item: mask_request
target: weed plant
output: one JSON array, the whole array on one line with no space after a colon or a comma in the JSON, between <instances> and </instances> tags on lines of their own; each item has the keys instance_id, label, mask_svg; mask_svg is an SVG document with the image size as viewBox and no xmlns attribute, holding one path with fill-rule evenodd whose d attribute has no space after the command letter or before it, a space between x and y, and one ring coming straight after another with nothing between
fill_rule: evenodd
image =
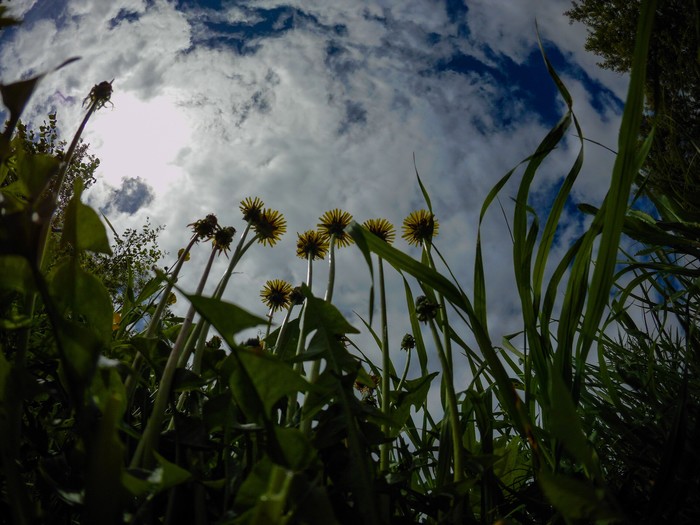
<instances>
[{"instance_id":1,"label":"weed plant","mask_svg":"<svg viewBox=\"0 0 700 525\"><path fill-rule=\"evenodd\" d=\"M386 524L415 523L698 523L700 516L697 444L699 440L698 225L688 220L671 195L651 195L655 216L634 209L650 138L639 138L647 50L655 2L643 2L633 69L609 190L601 208L581 207L593 217L590 226L559 260L551 260L551 249L565 204L584 161L583 135L572 109L572 99L545 57L548 70L569 109L524 162L512 217L513 267L522 312L522 332L496 342L490 333L481 237L477 236L473 283L457 283L438 246L438 215L417 172L426 207L409 214L402 227L402 238L422 249L418 260L391 246L396 228L381 217L359 224L344 210L330 210L320 216L318 227L298 236L296 254L307 262L307 280L299 286L271 279L260 290L268 317L260 318L221 298L240 259L274 246L287 227L283 215L252 196L241 201L241 234L210 215L193 222L190 238L169 273L158 272L134 291L133 282L122 282L115 302L102 281L83 267L82 253L111 254L105 226L96 212L81 202L82 184L76 182L58 232L51 228L73 145L64 157L26 149L15 129L39 77L0 87L10 117L0 143L0 425L0 521L8 523ZM336 251L359 248L379 293L379 327L364 323L382 351L381 362L371 362L351 338L358 333L334 305ZM581 150L562 182L547 215L542 217L527 203L538 168L574 126ZM399 272L405 286L406 314L412 328L400 345L421 367L417 377L397 373L388 350L385 272ZM190 252L208 242L211 252L196 292L191 294L177 287L177 277ZM86 115L73 141L75 145L93 113L110 100L111 83L96 84L86 100ZM210 298L202 294L214 258L228 255L229 267ZM314 293L313 264L326 258L330 263L329 279L320 297ZM168 313L175 288L191 305L184 319ZM485 199L479 221L514 174L517 166L501 179ZM454 369L467 366L472 380L464 389L453 380ZM439 390L443 413L436 416L427 409L428 395ZM265 337L243 341L239 334L252 327L263 327ZM621 250L623 235L637 242L638 252L630 255ZM439 370L429 369L429 353L436 353ZM278 328L272 330L273 316L284 315Z\"/></svg>"}]
</instances>

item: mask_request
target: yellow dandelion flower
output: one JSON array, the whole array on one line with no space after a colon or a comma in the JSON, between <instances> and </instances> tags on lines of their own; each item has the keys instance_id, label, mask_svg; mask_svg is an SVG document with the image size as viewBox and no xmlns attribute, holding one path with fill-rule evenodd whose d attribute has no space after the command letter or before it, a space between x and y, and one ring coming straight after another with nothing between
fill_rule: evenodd
<instances>
[{"instance_id":1,"label":"yellow dandelion flower","mask_svg":"<svg viewBox=\"0 0 700 525\"><path fill-rule=\"evenodd\" d=\"M372 233L389 244L393 243L395 236L395 228L388 220L381 218L369 219L362 224L366 228Z\"/></svg>"},{"instance_id":2,"label":"yellow dandelion flower","mask_svg":"<svg viewBox=\"0 0 700 525\"><path fill-rule=\"evenodd\" d=\"M409 216L403 222L403 231L402 238L406 240L409 244L419 246L423 243L431 241L434 236L438 235L439 223L432 213L423 209L417 211L411 212Z\"/></svg>"},{"instance_id":3,"label":"yellow dandelion flower","mask_svg":"<svg viewBox=\"0 0 700 525\"><path fill-rule=\"evenodd\" d=\"M289 283L283 280L277 279L272 280L268 280L260 293L261 298L263 303L273 312L284 308L289 305L291 296L293 289Z\"/></svg>"},{"instance_id":4,"label":"yellow dandelion flower","mask_svg":"<svg viewBox=\"0 0 700 525\"><path fill-rule=\"evenodd\" d=\"M178 250L178 260L180 259L185 251L184 247ZM184 260L185 262L190 260L190 252L186 252Z\"/></svg>"},{"instance_id":5,"label":"yellow dandelion flower","mask_svg":"<svg viewBox=\"0 0 700 525\"><path fill-rule=\"evenodd\" d=\"M255 224L260 218L264 205L263 201L257 197L252 198L248 197L240 202L239 208L243 215L243 219L247 222Z\"/></svg>"},{"instance_id":6,"label":"yellow dandelion flower","mask_svg":"<svg viewBox=\"0 0 700 525\"><path fill-rule=\"evenodd\" d=\"M329 245L327 239L319 232L315 230L309 230L302 234L297 233L298 237L296 248L297 256L304 259L324 259L328 251Z\"/></svg>"},{"instance_id":7,"label":"yellow dandelion flower","mask_svg":"<svg viewBox=\"0 0 700 525\"><path fill-rule=\"evenodd\" d=\"M336 244L339 247L344 247L354 243L349 234L344 231L352 220L352 215L339 209L334 209L324 213L319 219L321 222L317 225L321 234L328 240L331 236L335 236Z\"/></svg>"},{"instance_id":8,"label":"yellow dandelion flower","mask_svg":"<svg viewBox=\"0 0 700 525\"><path fill-rule=\"evenodd\" d=\"M286 221L282 214L276 210L266 209L261 212L259 219L253 225L258 241L264 245L274 246L279 241L281 237L286 231Z\"/></svg>"}]
</instances>

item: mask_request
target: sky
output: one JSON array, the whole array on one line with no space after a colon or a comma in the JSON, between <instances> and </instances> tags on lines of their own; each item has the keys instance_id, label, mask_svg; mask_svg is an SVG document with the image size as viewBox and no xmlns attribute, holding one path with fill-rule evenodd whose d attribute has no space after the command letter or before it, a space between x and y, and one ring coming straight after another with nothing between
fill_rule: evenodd
<instances>
[{"instance_id":1,"label":"sky","mask_svg":"<svg viewBox=\"0 0 700 525\"><path fill-rule=\"evenodd\" d=\"M213 212L222 224L244 229L238 205L243 198L256 196L285 215L288 231L276 247L253 246L238 267L225 298L263 316L266 312L258 294L267 279L283 278L296 286L306 277L306 262L295 257L296 234L314 228L323 212L340 207L358 220L385 217L399 229L409 212L426 207L414 174L417 169L429 193L440 228L435 242L466 292L470 294L479 211L488 191L509 170L532 153L566 108L547 74L537 42L537 28L549 59L573 96L575 112L587 137L615 150L628 77L598 68L596 56L584 50L586 28L564 16L569 0L297 0L217 1L115 0L13 0L8 4L25 23L0 34L0 82L7 83L52 69L74 55L82 59L44 77L22 119L36 125L56 110L62 135L69 142L83 115L82 101L96 83L113 80L112 103L94 115L83 136L101 162L96 183L85 195L91 205L103 211L117 230L140 227L148 217L153 225L165 225L159 245L171 254L162 264L170 266L190 235L186 225ZM489 318L493 342L521 327L512 267L512 247L505 218L496 203L482 226ZM573 215L576 202L600 203L609 183L614 155L599 146L585 143L585 163L551 255L555 262L582 230L583 222ZM338 251L335 303L356 328L363 327L356 313L367 319L370 275L358 249L352 246ZM558 150L548 157L534 182L533 206L545 211L558 181L566 175L578 151L579 140L570 134ZM409 330L400 275L388 272L390 341L396 359L402 335ZM193 292L209 251L200 245L179 282ZM518 177L502 191L500 203L509 217ZM323 295L325 264L317 264L314 293ZM211 291L227 263L222 257L206 290ZM394 246L418 258L419 251L398 238ZM362 334L368 356L380 355L370 339Z\"/></svg>"}]
</instances>

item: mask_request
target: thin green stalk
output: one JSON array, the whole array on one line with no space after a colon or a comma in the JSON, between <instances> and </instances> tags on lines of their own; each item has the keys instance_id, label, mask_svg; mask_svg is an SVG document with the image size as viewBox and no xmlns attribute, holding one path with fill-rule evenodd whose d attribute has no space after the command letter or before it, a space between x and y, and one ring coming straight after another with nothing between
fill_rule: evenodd
<instances>
[{"instance_id":1,"label":"thin green stalk","mask_svg":"<svg viewBox=\"0 0 700 525\"><path fill-rule=\"evenodd\" d=\"M295 355L298 357L303 353L305 340L305 319L307 310L305 301L302 307L299 319L299 333ZM289 396L287 412L287 425L291 425L293 421L296 410L297 401L296 395ZM303 373L303 362L299 361L295 364L294 368L297 373ZM309 395L308 391L304 399L304 405ZM307 427L302 420L302 430Z\"/></svg>"},{"instance_id":2,"label":"thin green stalk","mask_svg":"<svg viewBox=\"0 0 700 525\"><path fill-rule=\"evenodd\" d=\"M188 340L180 360L179 366L184 367L189 359L190 355L194 352L193 369L201 370L201 366L206 340L210 325L206 320L202 319L197 325L191 336ZM245 253L257 239L257 236L246 243L244 243L251 226L250 223L248 223L232 256L226 271L222 277L214 291L213 298L220 300L221 299L235 267Z\"/></svg>"},{"instance_id":3,"label":"thin green stalk","mask_svg":"<svg viewBox=\"0 0 700 525\"><path fill-rule=\"evenodd\" d=\"M268 320L266 328L266 331L264 339L266 339L269 337L272 324L272 323L274 312L272 308L270 308L267 315Z\"/></svg>"},{"instance_id":4,"label":"thin green stalk","mask_svg":"<svg viewBox=\"0 0 700 525\"><path fill-rule=\"evenodd\" d=\"M443 337L442 345L437 330L434 320L429 321L443 370L443 384L446 390L453 445L454 465L454 482L460 482L463 477L463 464L462 435L456 394L454 386L453 364L449 322L447 317L446 302L443 294L437 293L439 307L438 316ZM430 268L437 271L430 250L430 242L423 242L424 255Z\"/></svg>"},{"instance_id":5,"label":"thin green stalk","mask_svg":"<svg viewBox=\"0 0 700 525\"><path fill-rule=\"evenodd\" d=\"M330 238L329 245L329 250L328 254L329 258L329 267L328 282L324 300L328 302L332 302L333 293L334 289L335 275L335 253L336 235L332 234Z\"/></svg>"},{"instance_id":6,"label":"thin green stalk","mask_svg":"<svg viewBox=\"0 0 700 525\"><path fill-rule=\"evenodd\" d=\"M161 378L152 413L148 420L146 427L131 462L131 468L142 466L149 469L153 463L153 452L157 446L161 425L163 421L172 384L180 355L186 341L196 309L191 305L170 354ZM195 295L201 295L211 269L215 257L219 251L218 247L214 246L196 291Z\"/></svg>"},{"instance_id":7,"label":"thin green stalk","mask_svg":"<svg viewBox=\"0 0 700 525\"><path fill-rule=\"evenodd\" d=\"M382 413L388 418L389 417L391 402L390 363L387 314L385 286L383 263L382 259L378 256L380 307L381 337L381 350L382 354L381 409ZM385 442L380 445L380 472L388 472L390 460L391 443ZM385 422L382 426L382 431L386 437L390 431L390 425Z\"/></svg>"},{"instance_id":8,"label":"thin green stalk","mask_svg":"<svg viewBox=\"0 0 700 525\"><path fill-rule=\"evenodd\" d=\"M160 320L167 305L169 296L182 268L187 256L198 239L196 233L191 239L181 255L178 259L172 273L171 279L167 282L155 311L150 320L145 335L146 338L151 338L156 335ZM127 378L125 383L125 387L127 395L127 403L130 403L137 385L137 381L141 374L140 372L144 357L141 353L137 351L131 366L132 372Z\"/></svg>"},{"instance_id":9,"label":"thin green stalk","mask_svg":"<svg viewBox=\"0 0 700 525\"><path fill-rule=\"evenodd\" d=\"M241 235L238 243L232 255L226 271L222 277L215 290L213 297L217 299L221 299L235 267L245 253L257 239L257 236L245 243L246 239L251 227L251 223L247 223L246 227Z\"/></svg>"},{"instance_id":10,"label":"thin green stalk","mask_svg":"<svg viewBox=\"0 0 700 525\"><path fill-rule=\"evenodd\" d=\"M313 257L314 256L310 255L307 258L307 271L306 284L310 290L312 290L313 280Z\"/></svg>"},{"instance_id":11,"label":"thin green stalk","mask_svg":"<svg viewBox=\"0 0 700 525\"><path fill-rule=\"evenodd\" d=\"M298 357L303 353L305 340L304 333L304 329L306 309L306 302L305 300L299 317L299 334L295 356ZM311 290L313 273L313 255L310 253L307 257L307 280L306 284ZM292 424L294 411L296 407L296 397L290 397L288 402L287 419L287 423L288 425ZM295 371L301 375L303 372L303 363L299 360L294 366Z\"/></svg>"},{"instance_id":12,"label":"thin green stalk","mask_svg":"<svg viewBox=\"0 0 700 525\"><path fill-rule=\"evenodd\" d=\"M443 371L443 383L447 398L447 408L453 445L454 467L453 477L455 484L463 480L463 474L462 433L461 431L457 400L453 382L453 373L443 348L435 321L431 319L429 323Z\"/></svg>"},{"instance_id":13,"label":"thin green stalk","mask_svg":"<svg viewBox=\"0 0 700 525\"><path fill-rule=\"evenodd\" d=\"M400 391L404 384L410 367L411 361L412 353L411 349L407 349L407 357L404 369L401 377L396 387L395 386L395 391Z\"/></svg>"},{"instance_id":14,"label":"thin green stalk","mask_svg":"<svg viewBox=\"0 0 700 525\"><path fill-rule=\"evenodd\" d=\"M332 234L330 237L328 254L329 258L329 269L328 282L324 300L328 302L332 302L335 278L335 253L336 235ZM307 393L302 408L302 416L301 429L306 434L310 433L311 422L309 418L304 418L304 407L308 407L309 400L312 396L311 393ZM311 368L308 380L312 384L316 382L320 373L321 359L319 358L312 362ZM300 337L297 350L298 354L303 347L304 342L302 336L304 331L300 331Z\"/></svg>"},{"instance_id":15,"label":"thin green stalk","mask_svg":"<svg viewBox=\"0 0 700 525\"><path fill-rule=\"evenodd\" d=\"M279 333L274 346L271 351L274 353L279 353L279 346L283 340L284 336L286 333L290 318L295 305L296 304L291 303L288 307L283 321L280 327Z\"/></svg>"}]
</instances>

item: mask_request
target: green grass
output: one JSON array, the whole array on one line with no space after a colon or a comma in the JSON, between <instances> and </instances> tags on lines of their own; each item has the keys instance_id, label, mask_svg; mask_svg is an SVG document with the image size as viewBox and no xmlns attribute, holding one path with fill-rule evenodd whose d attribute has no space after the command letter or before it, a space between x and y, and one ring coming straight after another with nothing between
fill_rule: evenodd
<instances>
[{"instance_id":1,"label":"green grass","mask_svg":"<svg viewBox=\"0 0 700 525\"><path fill-rule=\"evenodd\" d=\"M439 214L416 171L427 209L408 217L403 232L423 249L419 260L392 246L377 223L358 224L339 209L321 215L318 234L300 236L299 253L308 263L307 282L293 290L283 282L268 282L263 294L270 311L266 320L221 299L237 262L275 244L287 227L282 216L255 198L241 201L242 228L227 271L212 297L201 296L212 260L232 244L231 231L210 217L193 222L190 240L171 273L155 275L137 290L127 274L116 302L99 277L83 268L93 252L109 256L108 234L98 215L82 202L79 183L64 211L60 234L50 228L64 169L52 155L29 152L14 129L36 83L26 81L1 87L12 114L0 146L0 291L2 298L0 324L0 514L15 523L428 523L695 523L700 512L697 457L692 446L699 438L698 225L687 219L674 196L648 194L659 217L632 210L651 138L639 138L646 58L655 2L643 3L635 59L609 191L601 207L583 206L580 212L594 215L588 229L556 260L551 251L566 201L585 162L583 132L572 110L573 100L544 55L544 61L568 108L532 155L502 177L485 199L480 213L472 283L458 283L433 235ZM512 178L520 177L512 218L513 276L520 301L522 331L495 342L489 327L488 283L480 232L487 211ZM335 261L339 248L360 250L367 263L368 281L378 285L380 319L364 322L364 328L383 353L380 362L371 362L352 339L358 332L337 309ZM388 351L384 278L388 272L399 272L404 284L408 333L404 347L419 364L420 374L412 378L407 365L400 377ZM561 144L572 124L580 138L578 155L562 180L548 215L540 217L529 202L542 162ZM212 238L215 242L196 293L178 290L191 306L185 318L175 317L168 308L180 269L190 251ZM322 298L312 293L313 261L328 256L332 269ZM264 339L242 341L241 334L251 327L267 327ZM92 97L75 145L91 114L109 99ZM470 369L469 385L455 384L455 369ZM439 393L443 413L428 411L428 399ZM280 327L270 332L272 316L279 309L285 313ZM636 244L632 255L620 249L631 238ZM431 369L430 352L436 352L440 369Z\"/></svg>"}]
</instances>

